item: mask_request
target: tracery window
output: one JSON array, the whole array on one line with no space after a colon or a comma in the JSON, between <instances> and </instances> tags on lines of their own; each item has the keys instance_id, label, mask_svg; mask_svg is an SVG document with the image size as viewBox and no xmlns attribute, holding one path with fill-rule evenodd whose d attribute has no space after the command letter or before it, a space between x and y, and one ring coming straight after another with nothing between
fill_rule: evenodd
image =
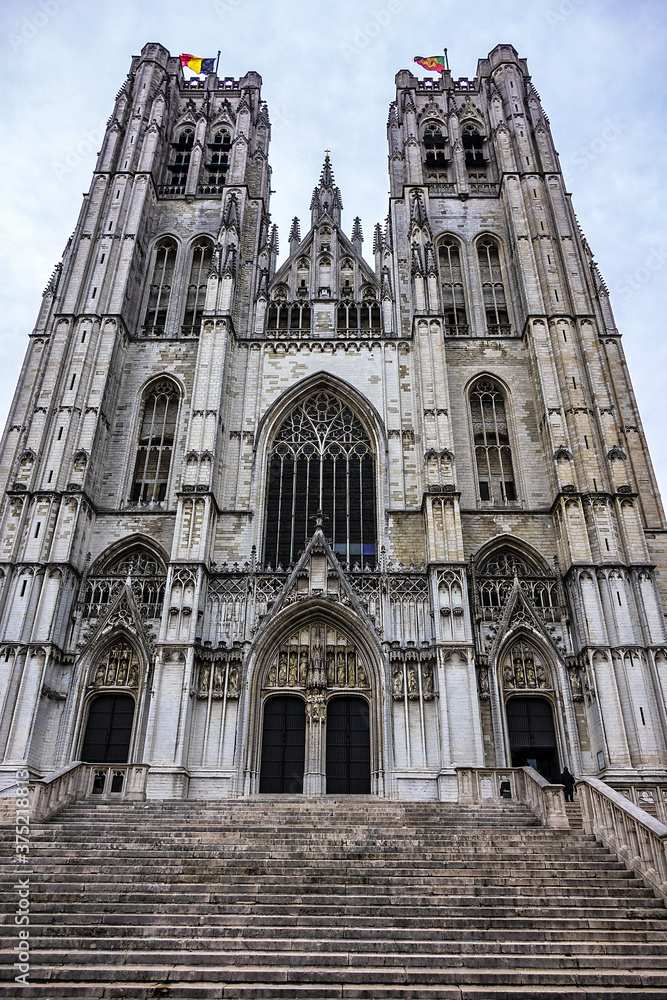
<instances>
[{"instance_id":1,"label":"tracery window","mask_svg":"<svg viewBox=\"0 0 667 1000\"><path fill-rule=\"evenodd\" d=\"M500 387L494 380L485 377L475 383L470 393L470 399L479 493L480 500L501 503L517 500L504 395Z\"/></svg>"},{"instance_id":2,"label":"tracery window","mask_svg":"<svg viewBox=\"0 0 667 1000\"><path fill-rule=\"evenodd\" d=\"M179 393L175 384L169 379L165 379L152 386L144 400L137 455L130 498L132 502L161 502L165 499L175 434L179 400Z\"/></svg>"},{"instance_id":3,"label":"tracery window","mask_svg":"<svg viewBox=\"0 0 667 1000\"><path fill-rule=\"evenodd\" d=\"M446 335L455 336L464 336L468 334L468 327L466 311L460 250L458 244L453 240L447 237L439 246L439 253L440 272L445 328Z\"/></svg>"},{"instance_id":4,"label":"tracery window","mask_svg":"<svg viewBox=\"0 0 667 1000\"><path fill-rule=\"evenodd\" d=\"M497 243L490 238L483 238L478 245L478 256L482 283L483 299L486 316L487 334L507 336L511 331L500 262L499 252Z\"/></svg>"},{"instance_id":5,"label":"tracery window","mask_svg":"<svg viewBox=\"0 0 667 1000\"><path fill-rule=\"evenodd\" d=\"M281 298L276 298L269 306L267 317L267 329L271 331L286 331L301 332L305 334L310 334L311 322L311 307L308 302L301 300L294 302L288 302Z\"/></svg>"},{"instance_id":6,"label":"tracery window","mask_svg":"<svg viewBox=\"0 0 667 1000\"><path fill-rule=\"evenodd\" d=\"M164 238L156 244L152 277L143 328L143 334L153 336L164 336L165 328L173 280L177 249L175 241L170 238Z\"/></svg>"},{"instance_id":7,"label":"tracery window","mask_svg":"<svg viewBox=\"0 0 667 1000\"><path fill-rule=\"evenodd\" d=\"M314 529L317 512L322 511L325 535L332 540L334 550L344 562L374 565L376 556L375 465L371 441L361 422L348 405L329 393L322 391L299 403L283 423L274 440L269 461L264 557L265 563L286 566L296 560Z\"/></svg>"},{"instance_id":8,"label":"tracery window","mask_svg":"<svg viewBox=\"0 0 667 1000\"><path fill-rule=\"evenodd\" d=\"M184 189L186 184L192 149L194 144L194 130L190 128L184 128L180 132L176 141L171 144L174 154L174 158L169 167L171 174L171 184L180 189Z\"/></svg>"},{"instance_id":9,"label":"tracery window","mask_svg":"<svg viewBox=\"0 0 667 1000\"><path fill-rule=\"evenodd\" d=\"M379 304L373 299L366 299L361 303L357 303L346 300L340 302L337 311L337 330L342 331L368 331L372 330L379 333L381 328L381 316Z\"/></svg>"},{"instance_id":10,"label":"tracery window","mask_svg":"<svg viewBox=\"0 0 667 1000\"><path fill-rule=\"evenodd\" d=\"M447 182L447 177L446 138L443 134L441 128L433 123L428 123L422 136L425 153L426 180L432 182Z\"/></svg>"},{"instance_id":11,"label":"tracery window","mask_svg":"<svg viewBox=\"0 0 667 1000\"><path fill-rule=\"evenodd\" d=\"M213 247L210 240L201 240L194 246L189 281L187 291L185 310L182 328L184 334L198 335L200 331L202 314L205 304L208 274L211 264L213 252Z\"/></svg>"},{"instance_id":12,"label":"tracery window","mask_svg":"<svg viewBox=\"0 0 667 1000\"><path fill-rule=\"evenodd\" d=\"M150 551L139 545L96 565L93 575L87 578L83 601L83 619L96 619L107 613L109 606L116 598L129 577L133 595L142 619L152 620L160 617L164 600L166 568L163 562Z\"/></svg>"},{"instance_id":13,"label":"tracery window","mask_svg":"<svg viewBox=\"0 0 667 1000\"><path fill-rule=\"evenodd\" d=\"M206 169L208 173L208 183L217 186L224 185L229 165L229 159L232 147L231 134L226 130L222 129L215 133L212 142L207 145L210 151L210 160L206 165Z\"/></svg>"}]
</instances>

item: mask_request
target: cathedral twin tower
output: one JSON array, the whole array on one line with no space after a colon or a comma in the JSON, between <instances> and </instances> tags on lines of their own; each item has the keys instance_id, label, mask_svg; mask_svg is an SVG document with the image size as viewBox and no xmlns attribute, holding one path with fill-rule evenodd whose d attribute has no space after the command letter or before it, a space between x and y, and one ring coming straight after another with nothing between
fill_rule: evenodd
<instances>
[{"instance_id":1,"label":"cathedral twin tower","mask_svg":"<svg viewBox=\"0 0 667 1000\"><path fill-rule=\"evenodd\" d=\"M277 231L270 223L269 115L258 75L185 81L179 61L158 44L147 44L119 92L76 228L44 296L2 442L0 589L0 792L21 766L40 778L83 760L91 791L107 796L216 798L261 792L371 794L401 798L455 798L458 767L491 768L531 764L553 781L562 767L614 783L667 780L667 639L659 589L665 520L607 291L566 194L547 119L523 61L510 45L498 45L479 65L475 80L421 79L401 70L388 119L390 198L387 222L374 230L374 268L364 259L358 218L348 239L341 228L342 200L328 155L313 194L309 232L292 223L288 257L279 268Z\"/></svg>"}]
</instances>

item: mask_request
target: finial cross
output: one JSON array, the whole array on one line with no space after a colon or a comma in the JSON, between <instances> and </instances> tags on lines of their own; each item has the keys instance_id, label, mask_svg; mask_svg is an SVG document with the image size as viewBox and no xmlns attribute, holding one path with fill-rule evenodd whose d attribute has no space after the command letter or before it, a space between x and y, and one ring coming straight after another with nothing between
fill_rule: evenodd
<instances>
[{"instance_id":1,"label":"finial cross","mask_svg":"<svg viewBox=\"0 0 667 1000\"><path fill-rule=\"evenodd\" d=\"M327 149L325 151L325 156L328 158L331 150Z\"/></svg>"}]
</instances>

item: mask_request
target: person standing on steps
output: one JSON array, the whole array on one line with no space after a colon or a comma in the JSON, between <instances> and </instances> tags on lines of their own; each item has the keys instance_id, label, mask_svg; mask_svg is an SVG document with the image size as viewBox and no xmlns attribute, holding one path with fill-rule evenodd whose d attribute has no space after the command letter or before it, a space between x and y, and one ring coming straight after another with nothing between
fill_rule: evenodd
<instances>
[{"instance_id":1,"label":"person standing on steps","mask_svg":"<svg viewBox=\"0 0 667 1000\"><path fill-rule=\"evenodd\" d=\"M565 801L573 802L573 798L575 779L566 766L565 766L560 776L560 781L564 786Z\"/></svg>"}]
</instances>

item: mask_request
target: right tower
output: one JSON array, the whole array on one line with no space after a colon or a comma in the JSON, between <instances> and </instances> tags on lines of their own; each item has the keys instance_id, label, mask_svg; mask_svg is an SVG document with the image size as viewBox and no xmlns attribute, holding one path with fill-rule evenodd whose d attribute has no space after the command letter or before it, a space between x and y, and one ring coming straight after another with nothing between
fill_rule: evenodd
<instances>
[{"instance_id":1,"label":"right tower","mask_svg":"<svg viewBox=\"0 0 667 1000\"><path fill-rule=\"evenodd\" d=\"M665 519L608 293L567 194L548 122L523 60L511 45L500 45L478 64L476 80L418 79L407 70L396 74L397 94L388 114L390 214L385 232L376 227L375 253L392 272L401 336L414 339L422 395L427 546L434 596L463 557L469 564L470 612L486 763L495 764L533 762L550 739L541 737L543 698L529 696L547 685L539 651L560 665L558 717L579 746L575 768L617 782L630 773L655 780L665 775L667 668L665 623L659 591L664 585ZM435 596L437 627L447 631L450 606Z\"/></svg>"}]
</instances>

